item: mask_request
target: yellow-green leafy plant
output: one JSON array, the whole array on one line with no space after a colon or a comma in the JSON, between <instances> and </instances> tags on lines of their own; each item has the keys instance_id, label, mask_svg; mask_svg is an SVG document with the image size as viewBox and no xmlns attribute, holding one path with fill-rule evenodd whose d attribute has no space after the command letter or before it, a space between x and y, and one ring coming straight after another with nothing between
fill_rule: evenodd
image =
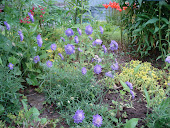
<instances>
[{"instance_id":1,"label":"yellow-green leafy plant","mask_svg":"<svg viewBox=\"0 0 170 128\"><path fill-rule=\"evenodd\" d=\"M165 99L165 93L164 88L165 83L164 72L158 69L153 67L151 64L152 63L146 62L142 63L141 61L137 60L133 60L128 63L124 64L126 65L122 67L122 70L120 74L117 73L113 81L116 83L114 84L119 84L120 80L124 82L128 81L132 83L134 89L140 90L143 92L145 87L148 91L148 93L151 99L152 99L150 104L151 106L155 104L159 104L164 97Z\"/></svg>"}]
</instances>

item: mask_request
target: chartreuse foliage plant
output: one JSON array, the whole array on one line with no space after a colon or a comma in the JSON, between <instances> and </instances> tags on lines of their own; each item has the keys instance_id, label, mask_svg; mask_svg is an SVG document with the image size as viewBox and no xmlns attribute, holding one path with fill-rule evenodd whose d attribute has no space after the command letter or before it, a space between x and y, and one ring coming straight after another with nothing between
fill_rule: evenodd
<instances>
[{"instance_id":1,"label":"chartreuse foliage plant","mask_svg":"<svg viewBox=\"0 0 170 128\"><path fill-rule=\"evenodd\" d=\"M166 96L164 88L168 88L168 85L164 83L165 81L163 76L165 76L164 73L166 73L158 69L153 67L151 64L151 63L146 62L142 63L141 61L136 60L132 60L123 67L122 66L122 71L121 73L116 75L114 81L117 85L118 84L120 80L126 82L126 81L130 81L133 85L133 88L136 89L143 91L144 91L144 88L146 88L151 99L150 104L152 107L154 104L158 104L161 103L162 99L166 98Z\"/></svg>"}]
</instances>

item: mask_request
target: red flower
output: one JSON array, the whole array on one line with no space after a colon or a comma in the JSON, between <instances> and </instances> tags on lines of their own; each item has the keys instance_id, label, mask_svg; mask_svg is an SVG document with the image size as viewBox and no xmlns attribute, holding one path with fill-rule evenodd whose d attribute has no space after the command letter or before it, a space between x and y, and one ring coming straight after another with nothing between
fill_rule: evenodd
<instances>
[{"instance_id":1,"label":"red flower","mask_svg":"<svg viewBox=\"0 0 170 128\"><path fill-rule=\"evenodd\" d=\"M32 12L31 13L34 17L34 12Z\"/></svg>"},{"instance_id":2,"label":"red flower","mask_svg":"<svg viewBox=\"0 0 170 128\"><path fill-rule=\"evenodd\" d=\"M123 10L126 10L127 8L128 7L123 7Z\"/></svg>"},{"instance_id":3,"label":"red flower","mask_svg":"<svg viewBox=\"0 0 170 128\"><path fill-rule=\"evenodd\" d=\"M41 10L44 10L42 7Z\"/></svg>"},{"instance_id":4,"label":"red flower","mask_svg":"<svg viewBox=\"0 0 170 128\"><path fill-rule=\"evenodd\" d=\"M32 10L29 11L32 12Z\"/></svg>"},{"instance_id":5,"label":"red flower","mask_svg":"<svg viewBox=\"0 0 170 128\"><path fill-rule=\"evenodd\" d=\"M109 4L107 5L108 4L103 4L103 6L107 9L109 6Z\"/></svg>"},{"instance_id":6,"label":"red flower","mask_svg":"<svg viewBox=\"0 0 170 128\"><path fill-rule=\"evenodd\" d=\"M42 17L43 18L42 14L40 17Z\"/></svg>"},{"instance_id":7,"label":"red flower","mask_svg":"<svg viewBox=\"0 0 170 128\"><path fill-rule=\"evenodd\" d=\"M45 12L43 12L41 13L45 14Z\"/></svg>"},{"instance_id":8,"label":"red flower","mask_svg":"<svg viewBox=\"0 0 170 128\"><path fill-rule=\"evenodd\" d=\"M121 12L122 12L122 9L121 8L117 8L118 11Z\"/></svg>"},{"instance_id":9,"label":"red flower","mask_svg":"<svg viewBox=\"0 0 170 128\"><path fill-rule=\"evenodd\" d=\"M33 6L32 10L36 9L34 8Z\"/></svg>"},{"instance_id":10,"label":"red flower","mask_svg":"<svg viewBox=\"0 0 170 128\"><path fill-rule=\"evenodd\" d=\"M23 23L22 19L21 18L19 23Z\"/></svg>"}]
</instances>

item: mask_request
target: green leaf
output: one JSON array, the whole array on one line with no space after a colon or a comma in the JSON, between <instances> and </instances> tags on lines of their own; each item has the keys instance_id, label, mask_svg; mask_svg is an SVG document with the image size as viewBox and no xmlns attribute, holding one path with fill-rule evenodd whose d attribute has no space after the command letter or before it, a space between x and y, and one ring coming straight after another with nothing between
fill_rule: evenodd
<instances>
[{"instance_id":1,"label":"green leaf","mask_svg":"<svg viewBox=\"0 0 170 128\"><path fill-rule=\"evenodd\" d=\"M3 114L5 109L4 108L2 104L0 104L0 115Z\"/></svg>"},{"instance_id":2,"label":"green leaf","mask_svg":"<svg viewBox=\"0 0 170 128\"><path fill-rule=\"evenodd\" d=\"M122 85L124 90L128 92L130 92L130 88L125 84L126 83L120 80L121 85Z\"/></svg>"},{"instance_id":3,"label":"green leaf","mask_svg":"<svg viewBox=\"0 0 170 128\"><path fill-rule=\"evenodd\" d=\"M142 0L138 0L139 5L141 6L142 4Z\"/></svg>"},{"instance_id":4,"label":"green leaf","mask_svg":"<svg viewBox=\"0 0 170 128\"><path fill-rule=\"evenodd\" d=\"M46 124L47 123L47 119L46 118L42 118L41 120L41 124Z\"/></svg>"},{"instance_id":5,"label":"green leaf","mask_svg":"<svg viewBox=\"0 0 170 128\"><path fill-rule=\"evenodd\" d=\"M145 26L149 24L155 23L160 19L156 18L153 18L149 20L143 25Z\"/></svg>"},{"instance_id":6,"label":"green leaf","mask_svg":"<svg viewBox=\"0 0 170 128\"><path fill-rule=\"evenodd\" d=\"M0 65L2 65L2 59L0 57Z\"/></svg>"},{"instance_id":7,"label":"green leaf","mask_svg":"<svg viewBox=\"0 0 170 128\"><path fill-rule=\"evenodd\" d=\"M140 64L134 68L134 73L137 73L138 72L140 67L141 67L141 64Z\"/></svg>"},{"instance_id":8,"label":"green leaf","mask_svg":"<svg viewBox=\"0 0 170 128\"><path fill-rule=\"evenodd\" d=\"M154 34L160 30L158 29L160 28L156 27L155 28Z\"/></svg>"},{"instance_id":9,"label":"green leaf","mask_svg":"<svg viewBox=\"0 0 170 128\"><path fill-rule=\"evenodd\" d=\"M9 57L8 59L9 63L11 63L15 65L17 64L18 60L14 57Z\"/></svg>"},{"instance_id":10,"label":"green leaf","mask_svg":"<svg viewBox=\"0 0 170 128\"><path fill-rule=\"evenodd\" d=\"M144 86L144 91L146 99L148 106L150 105L150 97L145 87Z\"/></svg>"},{"instance_id":11,"label":"green leaf","mask_svg":"<svg viewBox=\"0 0 170 128\"><path fill-rule=\"evenodd\" d=\"M135 128L137 124L139 119L137 118L133 118L129 120L128 120L125 125L124 128Z\"/></svg>"},{"instance_id":12,"label":"green leaf","mask_svg":"<svg viewBox=\"0 0 170 128\"><path fill-rule=\"evenodd\" d=\"M21 101L23 105L25 111L27 112L28 110L26 101L28 100L26 99L22 99Z\"/></svg>"}]
</instances>

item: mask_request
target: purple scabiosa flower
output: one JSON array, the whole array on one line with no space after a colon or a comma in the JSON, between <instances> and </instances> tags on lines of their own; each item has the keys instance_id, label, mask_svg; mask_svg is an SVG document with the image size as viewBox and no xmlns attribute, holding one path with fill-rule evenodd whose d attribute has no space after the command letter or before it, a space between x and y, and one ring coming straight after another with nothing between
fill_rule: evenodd
<instances>
[{"instance_id":1,"label":"purple scabiosa flower","mask_svg":"<svg viewBox=\"0 0 170 128\"><path fill-rule=\"evenodd\" d=\"M94 66L94 71L96 74L100 74L102 70L102 69L101 65L96 64L98 65Z\"/></svg>"},{"instance_id":2,"label":"purple scabiosa flower","mask_svg":"<svg viewBox=\"0 0 170 128\"><path fill-rule=\"evenodd\" d=\"M87 35L91 35L93 31L93 29L89 24L87 27L86 25L85 31Z\"/></svg>"},{"instance_id":3,"label":"purple scabiosa flower","mask_svg":"<svg viewBox=\"0 0 170 128\"><path fill-rule=\"evenodd\" d=\"M39 47L42 47L42 42L43 44L42 40L41 36L42 35L38 34L37 39L37 43Z\"/></svg>"},{"instance_id":4,"label":"purple scabiosa flower","mask_svg":"<svg viewBox=\"0 0 170 128\"><path fill-rule=\"evenodd\" d=\"M99 26L101 34L103 34L104 28L103 30L102 26Z\"/></svg>"},{"instance_id":5,"label":"purple scabiosa flower","mask_svg":"<svg viewBox=\"0 0 170 128\"><path fill-rule=\"evenodd\" d=\"M73 35L74 35L74 33L72 29L70 28L68 28L65 32L65 34L69 37Z\"/></svg>"},{"instance_id":6,"label":"purple scabiosa flower","mask_svg":"<svg viewBox=\"0 0 170 128\"><path fill-rule=\"evenodd\" d=\"M83 75L85 75L87 71L85 67L84 66L81 70Z\"/></svg>"},{"instance_id":7,"label":"purple scabiosa flower","mask_svg":"<svg viewBox=\"0 0 170 128\"><path fill-rule=\"evenodd\" d=\"M34 22L34 17L33 16L29 11L28 14L32 22Z\"/></svg>"},{"instance_id":8,"label":"purple scabiosa flower","mask_svg":"<svg viewBox=\"0 0 170 128\"><path fill-rule=\"evenodd\" d=\"M40 57L38 55L34 57L34 62L37 63L40 61Z\"/></svg>"},{"instance_id":9,"label":"purple scabiosa flower","mask_svg":"<svg viewBox=\"0 0 170 128\"><path fill-rule=\"evenodd\" d=\"M60 59L64 60L64 58L61 53L58 53L58 55L62 58Z\"/></svg>"},{"instance_id":10,"label":"purple scabiosa flower","mask_svg":"<svg viewBox=\"0 0 170 128\"><path fill-rule=\"evenodd\" d=\"M118 70L119 68L119 66L117 62L115 64L111 65L111 69L114 70Z\"/></svg>"},{"instance_id":11,"label":"purple scabiosa flower","mask_svg":"<svg viewBox=\"0 0 170 128\"><path fill-rule=\"evenodd\" d=\"M112 40L110 44L110 50L112 50L113 51L118 49L118 43L116 41Z\"/></svg>"},{"instance_id":12,"label":"purple scabiosa flower","mask_svg":"<svg viewBox=\"0 0 170 128\"><path fill-rule=\"evenodd\" d=\"M47 67L51 68L52 66L52 62L48 60L46 63Z\"/></svg>"},{"instance_id":13,"label":"purple scabiosa flower","mask_svg":"<svg viewBox=\"0 0 170 128\"><path fill-rule=\"evenodd\" d=\"M75 49L74 51L75 46L71 44L67 44L66 46L65 44L65 50L66 54L70 55L74 53L75 53Z\"/></svg>"},{"instance_id":14,"label":"purple scabiosa flower","mask_svg":"<svg viewBox=\"0 0 170 128\"><path fill-rule=\"evenodd\" d=\"M13 70L13 66L15 66L11 63L10 62L8 66L10 70Z\"/></svg>"},{"instance_id":15,"label":"purple scabiosa flower","mask_svg":"<svg viewBox=\"0 0 170 128\"><path fill-rule=\"evenodd\" d=\"M5 20L4 23L5 25L7 30L10 30L10 26Z\"/></svg>"},{"instance_id":16,"label":"purple scabiosa flower","mask_svg":"<svg viewBox=\"0 0 170 128\"><path fill-rule=\"evenodd\" d=\"M92 45L95 46L96 46L95 41L93 41Z\"/></svg>"},{"instance_id":17,"label":"purple scabiosa flower","mask_svg":"<svg viewBox=\"0 0 170 128\"><path fill-rule=\"evenodd\" d=\"M90 40L93 40L92 37L88 36Z\"/></svg>"},{"instance_id":18,"label":"purple scabiosa flower","mask_svg":"<svg viewBox=\"0 0 170 128\"><path fill-rule=\"evenodd\" d=\"M130 92L132 96L132 99L134 99L135 95L134 97L134 93L131 89Z\"/></svg>"},{"instance_id":19,"label":"purple scabiosa flower","mask_svg":"<svg viewBox=\"0 0 170 128\"><path fill-rule=\"evenodd\" d=\"M102 44L102 46L104 50L105 55L107 53L107 49L104 44L103 46Z\"/></svg>"},{"instance_id":20,"label":"purple scabiosa flower","mask_svg":"<svg viewBox=\"0 0 170 128\"><path fill-rule=\"evenodd\" d=\"M63 37L59 38L65 42L65 39Z\"/></svg>"},{"instance_id":21,"label":"purple scabiosa flower","mask_svg":"<svg viewBox=\"0 0 170 128\"><path fill-rule=\"evenodd\" d=\"M81 34L82 36L82 32L81 29L77 28L77 30L80 36Z\"/></svg>"},{"instance_id":22,"label":"purple scabiosa flower","mask_svg":"<svg viewBox=\"0 0 170 128\"><path fill-rule=\"evenodd\" d=\"M170 86L170 83L167 83L168 86Z\"/></svg>"},{"instance_id":23,"label":"purple scabiosa flower","mask_svg":"<svg viewBox=\"0 0 170 128\"><path fill-rule=\"evenodd\" d=\"M98 115L93 115L93 125L97 127L100 127L102 123L102 119L103 120L101 116L97 114Z\"/></svg>"},{"instance_id":24,"label":"purple scabiosa flower","mask_svg":"<svg viewBox=\"0 0 170 128\"><path fill-rule=\"evenodd\" d=\"M113 78L114 78L114 76L111 72L111 71L107 72L106 71L105 76L107 76Z\"/></svg>"},{"instance_id":25,"label":"purple scabiosa flower","mask_svg":"<svg viewBox=\"0 0 170 128\"><path fill-rule=\"evenodd\" d=\"M166 60L165 58L165 62L166 62L170 63L170 56L167 56Z\"/></svg>"},{"instance_id":26,"label":"purple scabiosa flower","mask_svg":"<svg viewBox=\"0 0 170 128\"><path fill-rule=\"evenodd\" d=\"M100 45L102 44L102 40L100 39L96 39L94 42L95 44Z\"/></svg>"},{"instance_id":27,"label":"purple scabiosa flower","mask_svg":"<svg viewBox=\"0 0 170 128\"><path fill-rule=\"evenodd\" d=\"M77 43L78 45L79 41L78 36L76 36L74 37L75 43Z\"/></svg>"},{"instance_id":28,"label":"purple scabiosa flower","mask_svg":"<svg viewBox=\"0 0 170 128\"><path fill-rule=\"evenodd\" d=\"M51 44L51 50L54 50L55 51L57 47L57 45L55 44Z\"/></svg>"},{"instance_id":29,"label":"purple scabiosa flower","mask_svg":"<svg viewBox=\"0 0 170 128\"><path fill-rule=\"evenodd\" d=\"M85 118L83 110L77 110L74 116L73 115L74 123L78 123L76 124L81 123L82 123L82 122L84 119Z\"/></svg>"},{"instance_id":30,"label":"purple scabiosa flower","mask_svg":"<svg viewBox=\"0 0 170 128\"><path fill-rule=\"evenodd\" d=\"M20 41L23 41L24 35L23 37L22 31L18 31L18 33L20 37Z\"/></svg>"},{"instance_id":31,"label":"purple scabiosa flower","mask_svg":"<svg viewBox=\"0 0 170 128\"><path fill-rule=\"evenodd\" d=\"M133 88L132 83L131 83L127 81L128 82L125 82L128 87L132 90L133 90Z\"/></svg>"},{"instance_id":32,"label":"purple scabiosa flower","mask_svg":"<svg viewBox=\"0 0 170 128\"><path fill-rule=\"evenodd\" d=\"M79 52L83 52L82 51L79 47L78 50Z\"/></svg>"}]
</instances>

